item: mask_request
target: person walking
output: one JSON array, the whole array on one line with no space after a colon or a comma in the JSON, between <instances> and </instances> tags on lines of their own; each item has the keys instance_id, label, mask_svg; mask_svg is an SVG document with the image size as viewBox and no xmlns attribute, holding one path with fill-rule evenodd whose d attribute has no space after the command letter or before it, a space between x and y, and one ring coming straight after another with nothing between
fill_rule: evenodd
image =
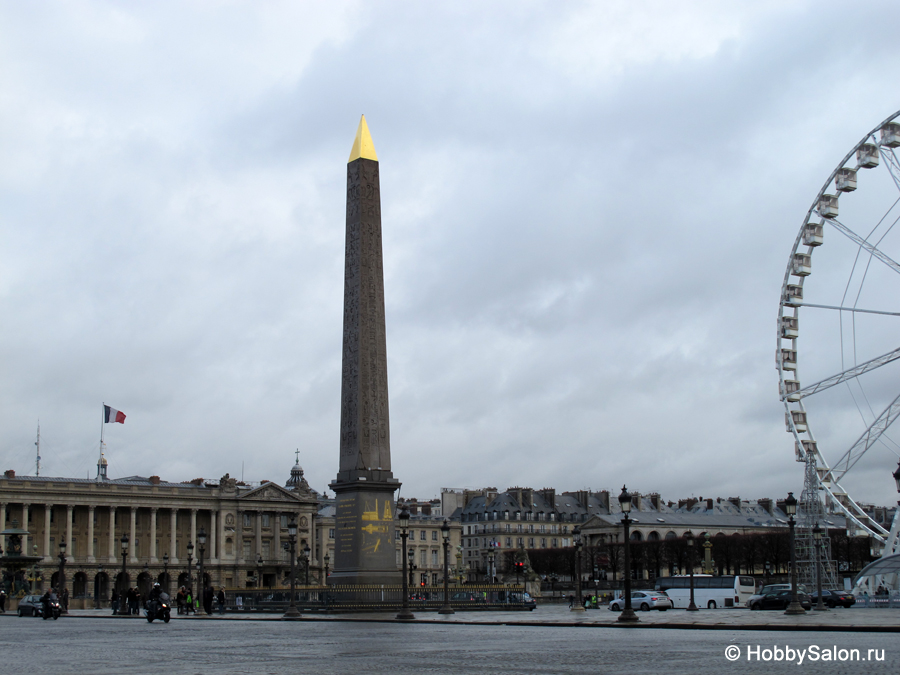
<instances>
[{"instance_id":1,"label":"person walking","mask_svg":"<svg viewBox=\"0 0 900 675\"><path fill-rule=\"evenodd\" d=\"M0 589L0 613L5 613L5 606L7 598L6 590Z\"/></svg>"},{"instance_id":2,"label":"person walking","mask_svg":"<svg viewBox=\"0 0 900 675\"><path fill-rule=\"evenodd\" d=\"M120 597L115 587L112 592L111 599L111 607L113 611L113 615L118 614Z\"/></svg>"},{"instance_id":3,"label":"person walking","mask_svg":"<svg viewBox=\"0 0 900 675\"><path fill-rule=\"evenodd\" d=\"M226 595L225 597L224 587L220 587L220 589L218 592L217 599L219 607L219 613L224 615L225 611Z\"/></svg>"},{"instance_id":4,"label":"person walking","mask_svg":"<svg viewBox=\"0 0 900 675\"><path fill-rule=\"evenodd\" d=\"M211 585L203 590L203 596L202 600L204 609L207 615L212 615L212 607L214 595L214 590Z\"/></svg>"},{"instance_id":5,"label":"person walking","mask_svg":"<svg viewBox=\"0 0 900 675\"><path fill-rule=\"evenodd\" d=\"M61 602L63 610L66 614L68 612L69 598L69 593L67 588L64 588L61 598Z\"/></svg>"}]
</instances>

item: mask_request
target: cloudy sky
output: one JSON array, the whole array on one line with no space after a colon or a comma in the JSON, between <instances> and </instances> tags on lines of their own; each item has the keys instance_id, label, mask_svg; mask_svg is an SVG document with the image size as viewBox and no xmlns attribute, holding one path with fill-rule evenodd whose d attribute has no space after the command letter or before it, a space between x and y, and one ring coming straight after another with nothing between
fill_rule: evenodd
<instances>
[{"instance_id":1,"label":"cloudy sky","mask_svg":"<svg viewBox=\"0 0 900 675\"><path fill-rule=\"evenodd\" d=\"M3 2L0 7L0 451L3 468L33 474L35 431L40 418L44 475L94 476L103 401L127 413L127 423L105 427L111 477L158 474L168 481L231 475L285 482L296 450L312 486L321 491L337 473L346 162L361 113L366 114L381 166L393 466L407 496L433 497L444 487L513 486L659 491L668 500L688 496L779 497L802 490L802 466L794 462L774 367L776 313L785 266L806 211L833 169L864 134L899 108L900 8L894 2L517 2ZM812 421L826 457L835 460L863 429L860 402L837 388ZM844 484L861 501L892 502L897 445L888 440L869 454ZM855 253L834 248L808 281L841 288ZM823 336L800 362L827 375L841 350ZM876 413L899 392L889 382L870 397ZM892 342L894 322L866 328L873 342ZM879 203L862 178L856 204Z\"/></svg>"}]
</instances>

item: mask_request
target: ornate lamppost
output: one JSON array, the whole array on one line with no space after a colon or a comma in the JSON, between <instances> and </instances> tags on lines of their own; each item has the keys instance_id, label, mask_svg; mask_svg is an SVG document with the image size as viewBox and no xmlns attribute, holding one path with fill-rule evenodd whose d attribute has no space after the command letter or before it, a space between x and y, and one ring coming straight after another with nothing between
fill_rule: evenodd
<instances>
[{"instance_id":1,"label":"ornate lamppost","mask_svg":"<svg viewBox=\"0 0 900 675\"><path fill-rule=\"evenodd\" d=\"M632 497L627 491L626 487L623 484L623 489L618 499L623 514L624 538L624 608L617 621L630 624L641 621L635 614L631 605L631 576L630 553L630 537L629 528L632 521L628 515L632 507Z\"/></svg>"},{"instance_id":2,"label":"ornate lamppost","mask_svg":"<svg viewBox=\"0 0 900 675\"><path fill-rule=\"evenodd\" d=\"M414 572L417 568L414 563L414 559L415 553L414 549L410 548L407 552L408 560L408 584L411 589L414 585Z\"/></svg>"},{"instance_id":3,"label":"ornate lamppost","mask_svg":"<svg viewBox=\"0 0 900 675\"><path fill-rule=\"evenodd\" d=\"M817 520L813 528L814 563L816 570L817 603L813 610L818 611L827 611L823 601L823 597L821 577L820 550L822 530Z\"/></svg>"},{"instance_id":4,"label":"ornate lamppost","mask_svg":"<svg viewBox=\"0 0 900 675\"><path fill-rule=\"evenodd\" d=\"M65 540L61 539L59 546L59 560L57 590L57 596L59 599L61 606L61 614L67 614L66 604L63 600L63 596L66 586L65 570L66 556L66 550L67 546Z\"/></svg>"},{"instance_id":5,"label":"ornate lamppost","mask_svg":"<svg viewBox=\"0 0 900 675\"><path fill-rule=\"evenodd\" d=\"M120 541L122 557L122 568L120 580L119 600L120 606L119 615L129 615L130 611L126 597L127 593L126 573L127 557L129 542L128 533L124 533Z\"/></svg>"},{"instance_id":6,"label":"ornate lamppost","mask_svg":"<svg viewBox=\"0 0 900 675\"><path fill-rule=\"evenodd\" d=\"M576 525L572 532L574 540L575 558L575 570L576 592L575 601L570 609L579 612L585 611L582 595L581 564L581 555L582 545L581 532L580 528Z\"/></svg>"},{"instance_id":7,"label":"ornate lamppost","mask_svg":"<svg viewBox=\"0 0 900 675\"><path fill-rule=\"evenodd\" d=\"M189 541L187 545L187 589L191 599L191 603L185 611L189 613L194 611L196 598L194 597L193 586L193 557L194 545L192 541Z\"/></svg>"},{"instance_id":8,"label":"ornate lamppost","mask_svg":"<svg viewBox=\"0 0 900 675\"><path fill-rule=\"evenodd\" d=\"M455 556L456 560L456 568L457 586L462 585L462 547L460 544L457 548L457 552Z\"/></svg>"},{"instance_id":9,"label":"ornate lamppost","mask_svg":"<svg viewBox=\"0 0 900 675\"><path fill-rule=\"evenodd\" d=\"M795 545L795 522L794 517L797 510L797 500L791 491L784 503L786 512L789 518L790 540L789 538L790 552L791 576L791 584L792 598L791 602L785 611L785 614L794 615L805 614L805 610L799 602L797 592L796 556Z\"/></svg>"},{"instance_id":10,"label":"ornate lamppost","mask_svg":"<svg viewBox=\"0 0 900 675\"><path fill-rule=\"evenodd\" d=\"M324 569L325 577L323 585L327 585L328 576L329 576L330 555L326 551L324 558Z\"/></svg>"},{"instance_id":11,"label":"ornate lamppost","mask_svg":"<svg viewBox=\"0 0 900 675\"><path fill-rule=\"evenodd\" d=\"M487 575L487 583L491 584L494 583L495 552L492 548L489 552L487 560L488 564Z\"/></svg>"},{"instance_id":12,"label":"ornate lamppost","mask_svg":"<svg viewBox=\"0 0 900 675\"><path fill-rule=\"evenodd\" d=\"M262 554L258 554L256 559L257 577L257 587L258 589L262 587L262 572L261 570L263 561L261 555Z\"/></svg>"},{"instance_id":13,"label":"ornate lamppost","mask_svg":"<svg viewBox=\"0 0 900 675\"><path fill-rule=\"evenodd\" d=\"M443 580L444 602L438 613L447 615L455 613L450 604L449 589L449 559L450 537L450 527L448 519L444 519L441 529L444 556L443 563Z\"/></svg>"},{"instance_id":14,"label":"ornate lamppost","mask_svg":"<svg viewBox=\"0 0 900 675\"><path fill-rule=\"evenodd\" d=\"M169 582L168 569L169 557L168 553L163 554L164 574L163 573L164 580L164 584L163 589L166 594L169 594Z\"/></svg>"},{"instance_id":15,"label":"ornate lamppost","mask_svg":"<svg viewBox=\"0 0 900 675\"><path fill-rule=\"evenodd\" d=\"M199 599L197 615L206 615L205 608L205 598L206 586L204 572L204 558L206 539L206 532L202 526L197 534L199 546L199 570L198 587Z\"/></svg>"},{"instance_id":16,"label":"ornate lamppost","mask_svg":"<svg viewBox=\"0 0 900 675\"><path fill-rule=\"evenodd\" d=\"M102 563L98 565L98 570L97 575L95 579L95 599L95 609L97 610L101 609L100 602L100 593L102 580L103 570L103 565Z\"/></svg>"},{"instance_id":17,"label":"ornate lamppost","mask_svg":"<svg viewBox=\"0 0 900 675\"><path fill-rule=\"evenodd\" d=\"M309 587L309 578L311 558L310 559L311 549L307 543L303 550L304 557L305 571L305 585Z\"/></svg>"},{"instance_id":18,"label":"ornate lamppost","mask_svg":"<svg viewBox=\"0 0 900 675\"><path fill-rule=\"evenodd\" d=\"M698 611L698 608L695 603L694 568L695 564L694 557L694 546L695 538L691 531L687 531L684 535L688 549L688 561L690 581L690 597L689 604L687 608L688 611Z\"/></svg>"},{"instance_id":19,"label":"ornate lamppost","mask_svg":"<svg viewBox=\"0 0 900 675\"><path fill-rule=\"evenodd\" d=\"M410 515L408 510L405 505L401 510L397 517L399 522L401 540L402 578L402 604L400 613L395 617L400 620L411 620L415 618L409 609L409 589L407 575L407 540Z\"/></svg>"},{"instance_id":20,"label":"ornate lamppost","mask_svg":"<svg viewBox=\"0 0 900 675\"><path fill-rule=\"evenodd\" d=\"M289 607L282 619L292 620L300 617L300 613L297 609L296 604L296 598L295 557L295 553L297 529L296 515L291 513L291 519L288 525L289 543L291 565L290 574L290 602Z\"/></svg>"}]
</instances>

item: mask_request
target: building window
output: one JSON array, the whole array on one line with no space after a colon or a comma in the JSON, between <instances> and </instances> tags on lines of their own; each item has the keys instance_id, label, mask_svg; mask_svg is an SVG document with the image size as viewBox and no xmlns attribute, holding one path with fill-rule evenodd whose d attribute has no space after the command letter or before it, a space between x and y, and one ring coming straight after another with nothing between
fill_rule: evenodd
<instances>
[{"instance_id":1,"label":"building window","mask_svg":"<svg viewBox=\"0 0 900 675\"><path fill-rule=\"evenodd\" d=\"M251 558L251 540L243 540L242 545L242 556L245 560L249 561Z\"/></svg>"},{"instance_id":2,"label":"building window","mask_svg":"<svg viewBox=\"0 0 900 675\"><path fill-rule=\"evenodd\" d=\"M438 551L436 550L432 550L431 555L431 566L434 567L438 565L439 564L438 559Z\"/></svg>"},{"instance_id":3,"label":"building window","mask_svg":"<svg viewBox=\"0 0 900 675\"><path fill-rule=\"evenodd\" d=\"M270 527L270 515L267 513L261 515L262 522L261 523L262 527L266 528Z\"/></svg>"},{"instance_id":4,"label":"building window","mask_svg":"<svg viewBox=\"0 0 900 675\"><path fill-rule=\"evenodd\" d=\"M523 545L523 538L519 537L518 539L517 537L517 546L521 548Z\"/></svg>"},{"instance_id":5,"label":"building window","mask_svg":"<svg viewBox=\"0 0 900 675\"><path fill-rule=\"evenodd\" d=\"M546 538L541 538L540 540L540 544L541 548L546 548Z\"/></svg>"},{"instance_id":6,"label":"building window","mask_svg":"<svg viewBox=\"0 0 900 675\"><path fill-rule=\"evenodd\" d=\"M526 515L526 520L530 521L533 520L533 512L527 512Z\"/></svg>"},{"instance_id":7,"label":"building window","mask_svg":"<svg viewBox=\"0 0 900 675\"><path fill-rule=\"evenodd\" d=\"M329 528L328 533L328 538L332 540L335 538L335 528Z\"/></svg>"},{"instance_id":8,"label":"building window","mask_svg":"<svg viewBox=\"0 0 900 675\"><path fill-rule=\"evenodd\" d=\"M521 520L521 512L517 511L516 511L515 516L516 521Z\"/></svg>"},{"instance_id":9,"label":"building window","mask_svg":"<svg viewBox=\"0 0 900 675\"><path fill-rule=\"evenodd\" d=\"M505 546L508 548L512 546L512 538L510 537L506 537L505 542Z\"/></svg>"},{"instance_id":10,"label":"building window","mask_svg":"<svg viewBox=\"0 0 900 675\"><path fill-rule=\"evenodd\" d=\"M427 534L426 530L421 530L420 533L420 540L422 541L426 541L427 539Z\"/></svg>"},{"instance_id":11,"label":"building window","mask_svg":"<svg viewBox=\"0 0 900 675\"><path fill-rule=\"evenodd\" d=\"M432 573L432 586L437 586L438 584L438 574L436 573Z\"/></svg>"},{"instance_id":12,"label":"building window","mask_svg":"<svg viewBox=\"0 0 900 675\"><path fill-rule=\"evenodd\" d=\"M414 541L415 539L415 534L414 530L409 530L409 539L410 541Z\"/></svg>"},{"instance_id":13,"label":"building window","mask_svg":"<svg viewBox=\"0 0 900 675\"><path fill-rule=\"evenodd\" d=\"M246 527L250 527L252 524L251 514L247 513L243 513L243 526Z\"/></svg>"},{"instance_id":14,"label":"building window","mask_svg":"<svg viewBox=\"0 0 900 675\"><path fill-rule=\"evenodd\" d=\"M534 533L534 526L533 524L529 524L528 527L528 532L530 533Z\"/></svg>"},{"instance_id":15,"label":"building window","mask_svg":"<svg viewBox=\"0 0 900 675\"><path fill-rule=\"evenodd\" d=\"M557 548L558 546L558 539L555 539L555 538L551 540L551 544L552 548Z\"/></svg>"},{"instance_id":16,"label":"building window","mask_svg":"<svg viewBox=\"0 0 900 675\"><path fill-rule=\"evenodd\" d=\"M433 530L432 533L432 538L431 536L432 541L437 541L438 539L438 534L437 530Z\"/></svg>"},{"instance_id":17,"label":"building window","mask_svg":"<svg viewBox=\"0 0 900 675\"><path fill-rule=\"evenodd\" d=\"M558 526L556 525L551 525L550 530L551 534L556 534L558 530Z\"/></svg>"},{"instance_id":18,"label":"building window","mask_svg":"<svg viewBox=\"0 0 900 675\"><path fill-rule=\"evenodd\" d=\"M529 538L528 541L528 547L530 548L534 548L534 538Z\"/></svg>"},{"instance_id":19,"label":"building window","mask_svg":"<svg viewBox=\"0 0 900 675\"><path fill-rule=\"evenodd\" d=\"M563 538L563 547L569 547L570 545L570 540L567 538Z\"/></svg>"},{"instance_id":20,"label":"building window","mask_svg":"<svg viewBox=\"0 0 900 675\"><path fill-rule=\"evenodd\" d=\"M568 527L567 525L563 525L561 528L561 533L563 534L567 534L568 532Z\"/></svg>"},{"instance_id":21,"label":"building window","mask_svg":"<svg viewBox=\"0 0 900 675\"><path fill-rule=\"evenodd\" d=\"M428 554L427 550L423 549L420 552L420 566L424 568L427 567L428 561L427 554Z\"/></svg>"},{"instance_id":22,"label":"building window","mask_svg":"<svg viewBox=\"0 0 900 675\"><path fill-rule=\"evenodd\" d=\"M546 526L544 525L540 525L539 528L541 534L544 534L546 531Z\"/></svg>"},{"instance_id":23,"label":"building window","mask_svg":"<svg viewBox=\"0 0 900 675\"><path fill-rule=\"evenodd\" d=\"M551 512L550 515L550 522L555 521L555 516L557 515L553 512Z\"/></svg>"},{"instance_id":24,"label":"building window","mask_svg":"<svg viewBox=\"0 0 900 675\"><path fill-rule=\"evenodd\" d=\"M287 528L288 526L288 518L287 514L282 514L280 517L280 527L283 528Z\"/></svg>"}]
</instances>

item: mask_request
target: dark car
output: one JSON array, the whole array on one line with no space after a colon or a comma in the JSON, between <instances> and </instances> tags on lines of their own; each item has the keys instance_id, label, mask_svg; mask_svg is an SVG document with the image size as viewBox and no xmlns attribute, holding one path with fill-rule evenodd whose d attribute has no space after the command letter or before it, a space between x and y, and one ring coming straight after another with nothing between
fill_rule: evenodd
<instances>
[{"instance_id":1,"label":"dark car","mask_svg":"<svg viewBox=\"0 0 900 675\"><path fill-rule=\"evenodd\" d=\"M790 604L792 600L792 590L782 590L772 593L766 594L758 601L760 609L765 610L775 609L778 610L785 610ZM802 607L807 610L812 608L809 595L798 591L797 598Z\"/></svg>"},{"instance_id":2,"label":"dark car","mask_svg":"<svg viewBox=\"0 0 900 675\"><path fill-rule=\"evenodd\" d=\"M451 602L477 602L482 601L482 598L471 592L456 592L451 595Z\"/></svg>"},{"instance_id":3,"label":"dark car","mask_svg":"<svg viewBox=\"0 0 900 675\"><path fill-rule=\"evenodd\" d=\"M19 602L17 612L19 617L28 616L42 616L43 608L40 595L25 595Z\"/></svg>"},{"instance_id":4,"label":"dark car","mask_svg":"<svg viewBox=\"0 0 900 675\"><path fill-rule=\"evenodd\" d=\"M822 595L823 603L828 607L833 609L837 606L848 608L855 604L856 600L854 595L848 591L834 590L830 590L822 589ZM818 600L818 596L815 591L810 596L810 603L817 604Z\"/></svg>"}]
</instances>

